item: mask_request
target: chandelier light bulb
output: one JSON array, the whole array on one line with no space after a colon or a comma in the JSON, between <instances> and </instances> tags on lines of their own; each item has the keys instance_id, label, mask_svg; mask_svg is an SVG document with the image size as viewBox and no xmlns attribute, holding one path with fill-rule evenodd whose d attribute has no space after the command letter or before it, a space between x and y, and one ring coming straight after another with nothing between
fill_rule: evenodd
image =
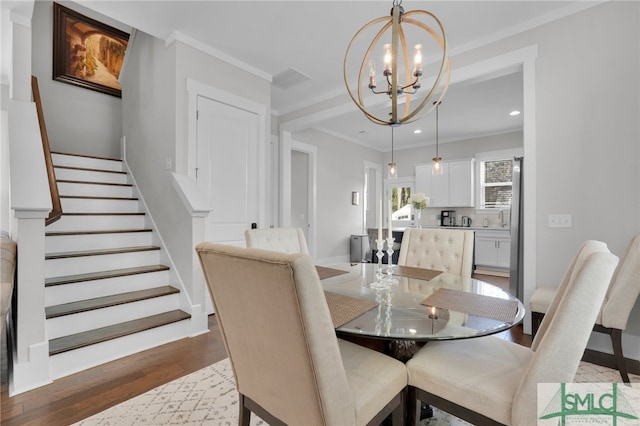
<instances>
[{"instance_id":1,"label":"chandelier light bulb","mask_svg":"<svg viewBox=\"0 0 640 426\"><path fill-rule=\"evenodd\" d=\"M388 76L392 74L392 61L393 57L392 55L391 44L385 44L383 48L383 54L384 72L384 76Z\"/></svg>"},{"instance_id":2,"label":"chandelier light bulb","mask_svg":"<svg viewBox=\"0 0 640 426\"><path fill-rule=\"evenodd\" d=\"M416 44L415 46L414 63L414 76L421 76L422 74L422 45L420 44Z\"/></svg>"},{"instance_id":3,"label":"chandelier light bulb","mask_svg":"<svg viewBox=\"0 0 640 426\"><path fill-rule=\"evenodd\" d=\"M375 65L374 63L371 59L369 62L369 88L372 89L376 88L376 82Z\"/></svg>"}]
</instances>

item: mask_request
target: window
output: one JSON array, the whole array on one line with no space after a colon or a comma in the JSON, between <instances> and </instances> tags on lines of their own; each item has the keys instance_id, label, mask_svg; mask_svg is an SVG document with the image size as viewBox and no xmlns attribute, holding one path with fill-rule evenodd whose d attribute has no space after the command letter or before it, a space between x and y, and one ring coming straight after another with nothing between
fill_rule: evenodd
<instances>
[{"instance_id":1,"label":"window","mask_svg":"<svg viewBox=\"0 0 640 426\"><path fill-rule=\"evenodd\" d=\"M480 162L480 203L479 208L484 209L495 209L510 208L512 196L512 159L506 159L486 160Z\"/></svg>"},{"instance_id":2,"label":"window","mask_svg":"<svg viewBox=\"0 0 640 426\"><path fill-rule=\"evenodd\" d=\"M414 178L403 177L400 178L385 180L386 199L391 201L391 218L393 227L402 227L411 226L413 220L412 213L413 215L411 204L408 200L414 190ZM385 204L385 211L383 216L388 220L387 215L388 204Z\"/></svg>"}]
</instances>

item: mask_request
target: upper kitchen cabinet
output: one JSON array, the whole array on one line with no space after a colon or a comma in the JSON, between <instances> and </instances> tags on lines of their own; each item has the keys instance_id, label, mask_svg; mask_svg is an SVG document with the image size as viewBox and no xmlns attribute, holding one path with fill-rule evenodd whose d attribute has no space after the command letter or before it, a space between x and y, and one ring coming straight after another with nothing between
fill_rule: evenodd
<instances>
[{"instance_id":1,"label":"upper kitchen cabinet","mask_svg":"<svg viewBox=\"0 0 640 426\"><path fill-rule=\"evenodd\" d=\"M429 207L474 207L475 203L474 188L474 176L475 158L458 160L443 161L442 175L432 175L431 168L431 164L416 165L415 170L415 191L425 193L430 199Z\"/></svg>"}]
</instances>

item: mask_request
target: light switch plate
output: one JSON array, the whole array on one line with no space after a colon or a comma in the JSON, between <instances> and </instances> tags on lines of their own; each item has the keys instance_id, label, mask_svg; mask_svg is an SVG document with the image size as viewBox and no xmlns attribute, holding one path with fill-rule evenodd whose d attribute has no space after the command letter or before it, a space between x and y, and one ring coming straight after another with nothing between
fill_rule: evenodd
<instances>
[{"instance_id":1,"label":"light switch plate","mask_svg":"<svg viewBox=\"0 0 640 426\"><path fill-rule=\"evenodd\" d=\"M548 228L572 228L572 216L569 214L553 214L548 216Z\"/></svg>"}]
</instances>

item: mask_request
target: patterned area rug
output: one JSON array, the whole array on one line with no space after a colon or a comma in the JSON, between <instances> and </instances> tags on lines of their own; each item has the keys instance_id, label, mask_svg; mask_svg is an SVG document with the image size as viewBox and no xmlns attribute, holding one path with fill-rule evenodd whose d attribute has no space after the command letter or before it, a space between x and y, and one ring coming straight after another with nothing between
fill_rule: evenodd
<instances>
[{"instance_id":1,"label":"patterned area rug","mask_svg":"<svg viewBox=\"0 0 640 426\"><path fill-rule=\"evenodd\" d=\"M119 426L138 425L158 426L171 425L237 425L238 413L238 395L235 388L234 378L228 358L217 363L156 388L148 392L104 411L75 424L79 426L98 426L115 425ZM574 382L580 383L601 382L607 383L620 382L618 371L584 362L582 361ZM470 424L434 408L434 415L431 419L422 421L421 426L457 426ZM251 426L266 425L266 423L252 413ZM632 383L640 382L640 376L630 375Z\"/></svg>"}]
</instances>

